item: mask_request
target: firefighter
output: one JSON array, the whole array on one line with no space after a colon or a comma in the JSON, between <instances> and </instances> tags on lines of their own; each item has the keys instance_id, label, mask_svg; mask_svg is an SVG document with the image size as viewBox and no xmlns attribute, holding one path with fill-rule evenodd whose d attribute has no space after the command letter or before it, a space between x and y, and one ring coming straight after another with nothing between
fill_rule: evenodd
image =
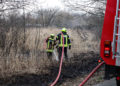
<instances>
[{"instance_id":1,"label":"firefighter","mask_svg":"<svg viewBox=\"0 0 120 86\"><path fill-rule=\"evenodd\" d=\"M68 34L67 33L66 28L62 28L61 33L58 34L56 38L56 41L58 41L58 52L59 62L62 54L63 42L63 36L64 38L64 52L65 60L68 61L67 49L69 45L69 49L71 49L71 42Z\"/></svg>"},{"instance_id":2,"label":"firefighter","mask_svg":"<svg viewBox=\"0 0 120 86\"><path fill-rule=\"evenodd\" d=\"M48 60L49 58L51 62L52 60L52 56L55 44L55 38L54 40L55 35L53 34L51 34L50 37L49 36L46 40L47 46L47 50L46 50L48 58Z\"/></svg>"}]
</instances>

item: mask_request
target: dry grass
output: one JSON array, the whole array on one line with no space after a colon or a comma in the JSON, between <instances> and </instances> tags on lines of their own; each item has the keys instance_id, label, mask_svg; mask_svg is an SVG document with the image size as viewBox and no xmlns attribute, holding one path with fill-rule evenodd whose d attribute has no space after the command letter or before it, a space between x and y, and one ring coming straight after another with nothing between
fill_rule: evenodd
<instances>
[{"instance_id":1,"label":"dry grass","mask_svg":"<svg viewBox=\"0 0 120 86\"><path fill-rule=\"evenodd\" d=\"M72 29L68 29L67 31L70 37L72 44L72 50L70 50L70 52L75 53L86 52L90 51L99 52L99 38L98 40L94 40L95 36L95 34L88 30ZM34 49L36 44L35 38L36 40L36 37L38 41L39 39L38 48L39 50L44 51L44 43L46 38L52 33L54 33L56 36L59 32L60 34L61 29L55 28L41 28L40 31L37 29L30 29L26 32L30 34L29 35L28 39L26 43L28 43L28 45L30 49Z\"/></svg>"},{"instance_id":2,"label":"dry grass","mask_svg":"<svg viewBox=\"0 0 120 86\"><path fill-rule=\"evenodd\" d=\"M39 72L44 73L50 73L48 72L50 71L45 68L51 65L51 63L48 59L46 55L45 49L44 48L45 44L45 40L50 34L54 33L56 36L59 32L60 34L61 29L55 28L39 28L41 29L35 28L29 28L31 29L27 29L26 36L27 37L26 42L24 46L25 46L26 51L28 51L28 53L23 54L20 52L21 50L23 35L24 34L18 34L20 35L19 38L18 45L17 43L18 49L17 54L13 53L15 52L14 48L11 48L10 53L9 55L5 56L0 55L0 76L4 78L4 77L9 76L16 75L14 74L31 73L35 73L35 74ZM67 31L70 37L72 45L72 48L69 52L68 50L69 57L73 57L74 54L78 54L83 52L85 53L90 51L99 52L99 40L94 40L95 36L94 33L88 30L74 29L67 29ZM7 42L5 43L9 44L12 39L11 33L8 33L7 36ZM6 48L7 50L7 47Z\"/></svg>"}]
</instances>

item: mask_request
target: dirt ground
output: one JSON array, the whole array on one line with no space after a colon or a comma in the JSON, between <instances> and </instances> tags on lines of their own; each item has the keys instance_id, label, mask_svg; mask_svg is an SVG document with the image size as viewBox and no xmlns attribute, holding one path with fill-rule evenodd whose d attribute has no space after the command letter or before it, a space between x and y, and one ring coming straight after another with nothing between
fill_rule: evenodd
<instances>
[{"instance_id":1,"label":"dirt ground","mask_svg":"<svg viewBox=\"0 0 120 86\"><path fill-rule=\"evenodd\" d=\"M91 52L83 53L78 54L80 55L74 54L74 57L71 57L69 61L70 62L63 62L63 64L61 76L57 84L55 85L58 86L78 86L84 79L92 70L93 68L97 66L98 62L97 61L99 58L100 57L99 54L95 53L92 50ZM0 80L0 86L49 86L55 79L57 75L59 67L58 68L59 64L57 62L51 63L51 65L47 66L46 67L42 69L43 71L42 73L40 67L37 71L36 69L36 73L24 73L18 74L20 73L15 73L14 75L5 77L1 77ZM93 76L85 85L86 86L90 86L95 85L95 84L103 81L104 70L104 66L96 72Z\"/></svg>"}]
</instances>

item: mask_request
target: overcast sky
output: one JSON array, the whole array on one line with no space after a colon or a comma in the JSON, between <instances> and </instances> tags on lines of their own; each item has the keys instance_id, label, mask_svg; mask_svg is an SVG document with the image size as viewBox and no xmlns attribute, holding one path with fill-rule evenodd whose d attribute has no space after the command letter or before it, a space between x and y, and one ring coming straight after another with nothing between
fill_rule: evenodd
<instances>
[{"instance_id":1,"label":"overcast sky","mask_svg":"<svg viewBox=\"0 0 120 86\"><path fill-rule=\"evenodd\" d=\"M53 8L58 8L64 10L65 9L64 5L61 0L35 0L35 5L32 5L38 8L36 9L42 9L40 8L44 9Z\"/></svg>"},{"instance_id":2,"label":"overcast sky","mask_svg":"<svg viewBox=\"0 0 120 86\"><path fill-rule=\"evenodd\" d=\"M53 8L57 7L61 9L65 8L63 1L64 0L36 0L39 4L41 7L46 8ZM81 2L79 3L84 4L88 2L90 0L70 0L73 2Z\"/></svg>"},{"instance_id":3,"label":"overcast sky","mask_svg":"<svg viewBox=\"0 0 120 86\"><path fill-rule=\"evenodd\" d=\"M47 9L56 8L60 10L68 11L68 8L66 7L64 2L62 1L64 0L31 0L35 2L33 3L32 3L28 9L29 10L34 10L43 9ZM73 2L79 2L81 4L85 5L87 2L88 1L90 0L70 0ZM69 10L70 10L70 9L69 8Z\"/></svg>"},{"instance_id":4,"label":"overcast sky","mask_svg":"<svg viewBox=\"0 0 120 86\"><path fill-rule=\"evenodd\" d=\"M64 6L61 0L43 0L43 2L39 1L41 0L36 0L41 3L42 3L43 7L49 7L53 8L56 7L63 8Z\"/></svg>"}]
</instances>

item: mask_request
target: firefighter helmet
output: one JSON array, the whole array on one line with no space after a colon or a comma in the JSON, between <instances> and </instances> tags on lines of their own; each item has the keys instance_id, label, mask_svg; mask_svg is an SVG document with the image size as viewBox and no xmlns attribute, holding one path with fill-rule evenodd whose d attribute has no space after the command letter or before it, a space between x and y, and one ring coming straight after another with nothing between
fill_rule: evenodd
<instances>
[{"instance_id":1,"label":"firefighter helmet","mask_svg":"<svg viewBox=\"0 0 120 86\"><path fill-rule=\"evenodd\" d=\"M60 31L65 32L67 31L66 28L61 28L63 29Z\"/></svg>"},{"instance_id":2,"label":"firefighter helmet","mask_svg":"<svg viewBox=\"0 0 120 86\"><path fill-rule=\"evenodd\" d=\"M56 36L54 34L50 34L51 38L52 37Z\"/></svg>"}]
</instances>

